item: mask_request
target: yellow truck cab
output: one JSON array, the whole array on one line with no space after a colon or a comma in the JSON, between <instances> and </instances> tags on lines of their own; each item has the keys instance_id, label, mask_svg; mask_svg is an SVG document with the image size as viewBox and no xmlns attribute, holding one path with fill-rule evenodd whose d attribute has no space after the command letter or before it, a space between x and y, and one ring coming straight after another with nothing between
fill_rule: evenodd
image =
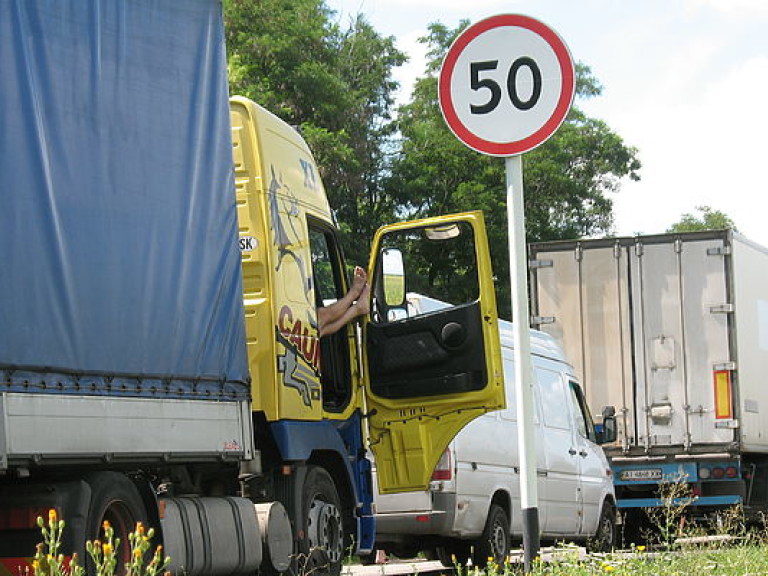
<instances>
[{"instance_id":1,"label":"yellow truck cab","mask_svg":"<svg viewBox=\"0 0 768 576\"><path fill-rule=\"evenodd\" d=\"M365 452L370 447L376 458L381 492L425 489L441 454L455 434L473 418L504 406L503 380L492 274L482 214L475 212L393 225L380 229L373 240L368 276L372 291L370 315L329 336L319 337L318 308L344 296L349 287L347 269L337 237L337 230L313 156L297 131L255 103L237 96L230 100L237 201L256 448L260 451L267 489L293 496L287 507L299 538L306 533L304 552L323 547L331 563L338 563L350 537L360 550L370 550L374 536L370 468ZM407 319L405 291L437 291L448 282L461 285L466 300L444 310ZM450 274L429 278L430 261L451 262Z\"/></svg>"}]
</instances>

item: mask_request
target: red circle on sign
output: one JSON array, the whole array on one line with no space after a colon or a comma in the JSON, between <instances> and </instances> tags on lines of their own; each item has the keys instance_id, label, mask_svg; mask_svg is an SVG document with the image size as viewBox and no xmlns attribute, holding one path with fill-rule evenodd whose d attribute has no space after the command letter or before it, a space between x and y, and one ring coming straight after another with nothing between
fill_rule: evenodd
<instances>
[{"instance_id":1,"label":"red circle on sign","mask_svg":"<svg viewBox=\"0 0 768 576\"><path fill-rule=\"evenodd\" d=\"M449 127L464 144L481 153L497 156L512 156L525 153L545 142L561 125L570 109L575 91L575 75L573 63L567 47L557 33L541 22L528 16L512 14L502 14L484 19L466 29L451 46L444 60L439 77L439 100L443 115ZM488 31L500 27L513 27L524 28L543 38L554 52L560 67L562 82L561 91L554 110L551 115L540 128L528 136L519 140L508 142L496 142L485 139L477 135L462 122L455 109L451 89L451 80L458 58L467 46L480 35Z\"/></svg>"}]
</instances>

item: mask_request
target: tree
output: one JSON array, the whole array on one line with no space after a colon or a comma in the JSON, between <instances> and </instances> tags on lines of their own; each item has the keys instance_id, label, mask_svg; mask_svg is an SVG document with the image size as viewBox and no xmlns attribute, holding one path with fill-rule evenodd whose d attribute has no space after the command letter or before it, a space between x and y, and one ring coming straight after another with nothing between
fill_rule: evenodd
<instances>
[{"instance_id":1,"label":"tree","mask_svg":"<svg viewBox=\"0 0 768 576\"><path fill-rule=\"evenodd\" d=\"M428 62L425 75L416 82L412 102L399 110L398 128L402 137L401 148L387 183L390 194L401 207L401 213L418 217L479 208L485 213L499 293L499 307L503 316L510 316L506 199L504 192L504 164L500 159L480 155L461 144L449 130L442 118L437 97L437 76L443 58L453 40L469 23L464 22L453 31L438 23L432 24L426 37L421 40L428 45ZM529 241L568 239L609 233L613 223L611 193L618 191L622 177L639 178L640 163L635 149L630 147L601 120L588 117L574 106L558 132L543 145L524 156L526 230ZM577 98L585 98L600 95L602 88L585 65L577 63ZM435 261L430 266L439 267L442 263Z\"/></svg>"},{"instance_id":2,"label":"tree","mask_svg":"<svg viewBox=\"0 0 768 576\"><path fill-rule=\"evenodd\" d=\"M251 98L292 125L299 126L316 159L331 207L341 224L343 248L352 262L365 263L368 258L368 241L379 224L394 219L395 205L385 196L381 176L387 172L390 144L394 128L391 121L394 91L399 87L392 77L392 70L407 58L395 48L394 38L380 36L361 15L343 29L332 21L332 13L322 0L224 0L231 91Z\"/></svg>"},{"instance_id":3,"label":"tree","mask_svg":"<svg viewBox=\"0 0 768 576\"><path fill-rule=\"evenodd\" d=\"M719 210L715 210L708 206L698 206L694 209L699 212L700 216L698 217L690 213L683 214L680 220L667 229L668 233L686 232L704 230L730 229L738 231L732 219Z\"/></svg>"}]
</instances>

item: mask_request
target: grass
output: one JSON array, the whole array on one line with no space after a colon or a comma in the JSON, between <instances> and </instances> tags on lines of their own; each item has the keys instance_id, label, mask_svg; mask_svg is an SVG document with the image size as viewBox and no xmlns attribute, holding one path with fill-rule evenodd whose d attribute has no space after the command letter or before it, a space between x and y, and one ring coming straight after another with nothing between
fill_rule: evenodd
<instances>
[{"instance_id":1,"label":"grass","mask_svg":"<svg viewBox=\"0 0 768 576\"><path fill-rule=\"evenodd\" d=\"M768 545L762 543L751 542L734 546L720 546L710 549L694 549L658 552L636 549L630 551L580 557L578 550L570 550L566 547L556 550L557 560L552 562L536 562L530 574L537 575L566 576L609 575L614 576L753 576L768 574ZM491 565L486 571L458 567L457 574L461 576L516 576L522 572L522 566L512 564L500 567Z\"/></svg>"},{"instance_id":2,"label":"grass","mask_svg":"<svg viewBox=\"0 0 768 576\"><path fill-rule=\"evenodd\" d=\"M722 511L705 523L691 523L686 513L695 500L685 477L670 480L660 485L661 507L646 510L650 525L642 532L643 540L648 542L650 546L632 544L629 549L610 553L583 555L583 549L566 545L555 548L552 553L553 561L536 561L530 573L534 575L569 576L605 575L618 576L753 576L768 574L768 532L765 521L761 530L748 529L742 507ZM509 576L523 572L521 564L507 564L500 566L490 564L486 571L457 566L457 576Z\"/></svg>"}]
</instances>

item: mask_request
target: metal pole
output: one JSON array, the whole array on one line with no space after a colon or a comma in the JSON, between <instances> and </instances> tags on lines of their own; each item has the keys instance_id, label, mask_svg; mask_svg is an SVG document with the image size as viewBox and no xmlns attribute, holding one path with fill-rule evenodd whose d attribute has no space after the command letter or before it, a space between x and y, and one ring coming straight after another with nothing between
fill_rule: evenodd
<instances>
[{"instance_id":1,"label":"metal pole","mask_svg":"<svg viewBox=\"0 0 768 576\"><path fill-rule=\"evenodd\" d=\"M531 356L527 275L528 271L524 218L524 199L521 155L505 158L507 194L508 234L510 265L510 277L515 340L514 356L515 364L515 380L517 403L517 419L521 477L521 499L525 572L532 571L533 560L538 556L540 544L537 484L537 468L535 444L533 389L533 375Z\"/></svg>"}]
</instances>

